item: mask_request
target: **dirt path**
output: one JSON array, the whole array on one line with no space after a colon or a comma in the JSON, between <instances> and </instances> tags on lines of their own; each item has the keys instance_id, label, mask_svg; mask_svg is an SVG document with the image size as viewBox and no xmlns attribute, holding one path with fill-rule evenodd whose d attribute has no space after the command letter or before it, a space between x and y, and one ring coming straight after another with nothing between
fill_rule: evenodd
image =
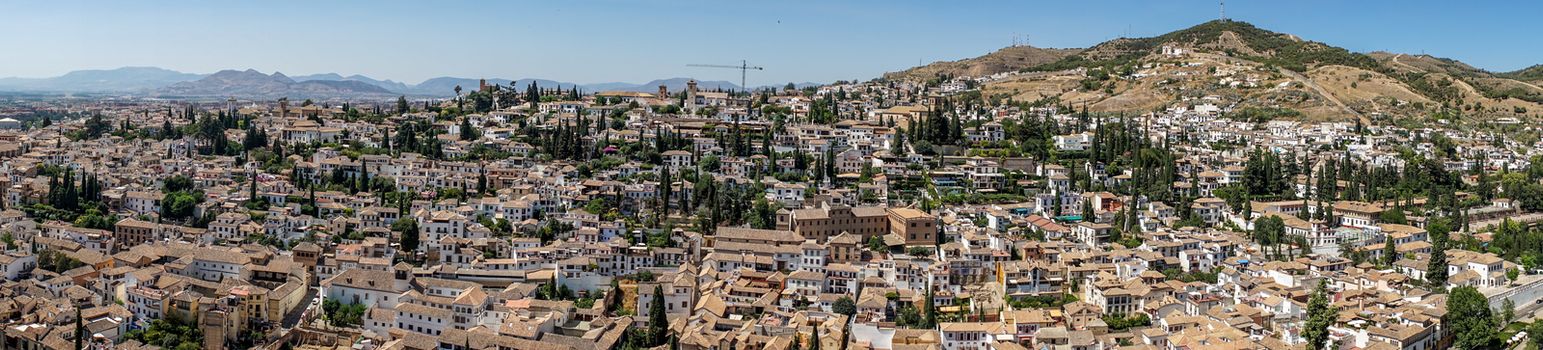
<instances>
[{"instance_id":1,"label":"dirt path","mask_svg":"<svg viewBox=\"0 0 1543 350\"><path fill-rule=\"evenodd\" d=\"M1279 72L1303 84L1317 93L1323 96L1330 102L1354 116L1361 119L1363 123L1370 124L1370 120L1345 104L1333 95L1313 81L1309 78L1289 69L1281 68L1276 68Z\"/></svg>"},{"instance_id":2,"label":"dirt path","mask_svg":"<svg viewBox=\"0 0 1543 350\"><path fill-rule=\"evenodd\" d=\"M1391 59L1392 63L1396 65L1402 66L1409 70L1418 72L1422 72L1425 70L1400 62L1399 59L1404 54L1395 54Z\"/></svg>"},{"instance_id":3,"label":"dirt path","mask_svg":"<svg viewBox=\"0 0 1543 350\"><path fill-rule=\"evenodd\" d=\"M1516 79L1511 79L1514 81L1520 84L1534 88L1534 89L1543 90L1543 87L1538 86L1533 84L1529 82Z\"/></svg>"}]
</instances>

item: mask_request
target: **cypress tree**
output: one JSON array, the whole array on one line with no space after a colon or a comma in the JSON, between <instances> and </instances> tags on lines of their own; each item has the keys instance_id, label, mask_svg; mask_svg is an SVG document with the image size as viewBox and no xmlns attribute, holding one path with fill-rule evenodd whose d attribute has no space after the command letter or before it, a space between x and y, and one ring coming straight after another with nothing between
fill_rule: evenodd
<instances>
[{"instance_id":1,"label":"cypress tree","mask_svg":"<svg viewBox=\"0 0 1543 350\"><path fill-rule=\"evenodd\" d=\"M469 117L463 117L460 124L459 129L460 133L459 134L461 140L465 141L469 141L474 140L478 137L477 133L474 128L470 121Z\"/></svg>"},{"instance_id":2,"label":"cypress tree","mask_svg":"<svg viewBox=\"0 0 1543 350\"><path fill-rule=\"evenodd\" d=\"M813 329L810 339L810 343L809 350L821 350L821 340L819 328L817 324Z\"/></svg>"},{"instance_id":3,"label":"cypress tree","mask_svg":"<svg viewBox=\"0 0 1543 350\"><path fill-rule=\"evenodd\" d=\"M359 178L360 185L357 187L361 190L367 192L373 192L373 189L371 187L371 183L368 168L368 160L361 157L361 172Z\"/></svg>"},{"instance_id":4,"label":"cypress tree","mask_svg":"<svg viewBox=\"0 0 1543 350\"><path fill-rule=\"evenodd\" d=\"M312 208L309 214L314 217L319 217L319 206L316 199L315 192L315 185L310 185L308 189L308 199L310 204Z\"/></svg>"},{"instance_id":5,"label":"cypress tree","mask_svg":"<svg viewBox=\"0 0 1543 350\"><path fill-rule=\"evenodd\" d=\"M934 301L934 292L929 284L924 303L925 309L924 324L926 328L934 328L937 324L937 316L936 307Z\"/></svg>"},{"instance_id":6,"label":"cypress tree","mask_svg":"<svg viewBox=\"0 0 1543 350\"><path fill-rule=\"evenodd\" d=\"M1444 289L1448 280L1447 259L1445 251L1446 247L1446 239L1432 239L1433 246L1425 277L1428 284L1433 288Z\"/></svg>"},{"instance_id":7,"label":"cypress tree","mask_svg":"<svg viewBox=\"0 0 1543 350\"><path fill-rule=\"evenodd\" d=\"M485 172L485 167L479 169L477 188L479 195L485 195L488 190L488 184Z\"/></svg>"},{"instance_id":8,"label":"cypress tree","mask_svg":"<svg viewBox=\"0 0 1543 350\"><path fill-rule=\"evenodd\" d=\"M666 318L664 292L661 284L656 284L650 307L649 321L647 327L650 346L655 346L663 344L668 334L668 322Z\"/></svg>"},{"instance_id":9,"label":"cypress tree","mask_svg":"<svg viewBox=\"0 0 1543 350\"><path fill-rule=\"evenodd\" d=\"M1383 248L1382 265L1391 267L1396 260L1398 255L1394 241L1389 237L1385 239L1385 244Z\"/></svg>"},{"instance_id":10,"label":"cypress tree","mask_svg":"<svg viewBox=\"0 0 1543 350\"><path fill-rule=\"evenodd\" d=\"M80 350L85 349L84 340L87 332L83 325L82 314L79 306L77 305L75 309L75 336L74 343L75 349Z\"/></svg>"},{"instance_id":11,"label":"cypress tree","mask_svg":"<svg viewBox=\"0 0 1543 350\"><path fill-rule=\"evenodd\" d=\"M538 85L535 81L531 81L528 88L526 89L527 99L529 103L529 107L533 109L537 108L540 100L540 94Z\"/></svg>"},{"instance_id":12,"label":"cypress tree","mask_svg":"<svg viewBox=\"0 0 1543 350\"><path fill-rule=\"evenodd\" d=\"M670 198L673 192L673 181L671 178L671 174L668 167L661 168L660 183L660 196L664 215L668 215L669 212Z\"/></svg>"},{"instance_id":13,"label":"cypress tree","mask_svg":"<svg viewBox=\"0 0 1543 350\"><path fill-rule=\"evenodd\" d=\"M1329 341L1328 327L1335 323L1337 319L1337 310L1331 306L1327 298L1326 283L1323 279L1319 284L1310 299L1307 309L1307 318L1303 332L1307 342L1306 346L1308 350L1322 350L1327 348Z\"/></svg>"},{"instance_id":14,"label":"cypress tree","mask_svg":"<svg viewBox=\"0 0 1543 350\"><path fill-rule=\"evenodd\" d=\"M250 180L249 193L249 201L256 201L258 197L257 190L257 184L258 180L257 176L257 172L255 170L251 172Z\"/></svg>"}]
</instances>

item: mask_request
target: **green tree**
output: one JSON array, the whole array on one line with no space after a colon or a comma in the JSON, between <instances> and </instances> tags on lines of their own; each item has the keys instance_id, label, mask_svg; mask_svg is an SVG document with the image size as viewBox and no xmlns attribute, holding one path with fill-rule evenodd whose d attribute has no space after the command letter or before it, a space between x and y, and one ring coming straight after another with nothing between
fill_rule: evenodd
<instances>
[{"instance_id":1,"label":"green tree","mask_svg":"<svg viewBox=\"0 0 1543 350\"><path fill-rule=\"evenodd\" d=\"M1341 256L1351 260L1352 265L1358 265L1364 262L1366 258L1364 252L1357 249L1347 240L1341 240L1338 245L1339 250L1338 251Z\"/></svg>"},{"instance_id":2,"label":"green tree","mask_svg":"<svg viewBox=\"0 0 1543 350\"><path fill-rule=\"evenodd\" d=\"M1307 341L1307 350L1323 350L1330 348L1328 328L1337 321L1337 310L1327 301L1327 288L1326 281L1321 280L1310 299L1307 308L1307 317L1303 334Z\"/></svg>"},{"instance_id":3,"label":"green tree","mask_svg":"<svg viewBox=\"0 0 1543 350\"><path fill-rule=\"evenodd\" d=\"M1514 302L1511 298L1507 298L1503 300L1501 310L1501 324L1509 324L1515 320L1515 306Z\"/></svg>"},{"instance_id":4,"label":"green tree","mask_svg":"<svg viewBox=\"0 0 1543 350\"><path fill-rule=\"evenodd\" d=\"M1500 327L1493 316L1485 297L1473 287L1465 286L1452 289L1446 304L1446 312L1442 324L1450 326L1455 338L1453 345L1455 349L1479 349L1486 348L1491 345L1496 331Z\"/></svg>"},{"instance_id":5,"label":"green tree","mask_svg":"<svg viewBox=\"0 0 1543 350\"><path fill-rule=\"evenodd\" d=\"M1543 336L1529 336L1531 335L1538 334L1543 335L1543 321L1534 321L1525 329L1529 335L1528 340L1530 344L1530 349L1543 349Z\"/></svg>"},{"instance_id":6,"label":"green tree","mask_svg":"<svg viewBox=\"0 0 1543 350\"><path fill-rule=\"evenodd\" d=\"M1536 252L1527 252L1522 255L1520 262L1525 271L1533 271L1537 269L1541 266L1543 266L1543 254Z\"/></svg>"},{"instance_id":7,"label":"green tree","mask_svg":"<svg viewBox=\"0 0 1543 350\"><path fill-rule=\"evenodd\" d=\"M477 140L481 136L479 131L471 123L469 117L463 117L459 129L460 140L467 141Z\"/></svg>"},{"instance_id":8,"label":"green tree","mask_svg":"<svg viewBox=\"0 0 1543 350\"><path fill-rule=\"evenodd\" d=\"M84 342L87 333L86 329L83 325L82 315L79 305L75 309L74 349L81 350L85 349Z\"/></svg>"},{"instance_id":9,"label":"green tree","mask_svg":"<svg viewBox=\"0 0 1543 350\"><path fill-rule=\"evenodd\" d=\"M721 161L719 157L715 155L707 155L702 157L698 163L698 167L702 171L710 173L717 173L721 168Z\"/></svg>"},{"instance_id":10,"label":"green tree","mask_svg":"<svg viewBox=\"0 0 1543 350\"><path fill-rule=\"evenodd\" d=\"M348 304L343 304L339 301L335 299L328 299L323 302L322 308L324 315L330 325L340 327L348 327L357 326L361 324L367 309L365 305L356 303Z\"/></svg>"},{"instance_id":11,"label":"green tree","mask_svg":"<svg viewBox=\"0 0 1543 350\"><path fill-rule=\"evenodd\" d=\"M73 224L76 227L108 230L112 229L117 220L116 216L102 214L97 208L86 209L86 213L77 217Z\"/></svg>"},{"instance_id":12,"label":"green tree","mask_svg":"<svg viewBox=\"0 0 1543 350\"><path fill-rule=\"evenodd\" d=\"M1096 222L1096 218L1094 209L1090 201L1083 201L1082 205L1081 216L1081 220L1089 222Z\"/></svg>"},{"instance_id":13,"label":"green tree","mask_svg":"<svg viewBox=\"0 0 1543 350\"><path fill-rule=\"evenodd\" d=\"M897 326L915 328L922 328L922 318L919 311L915 307L909 306L905 306L896 312L896 320Z\"/></svg>"},{"instance_id":14,"label":"green tree","mask_svg":"<svg viewBox=\"0 0 1543 350\"><path fill-rule=\"evenodd\" d=\"M162 217L170 219L185 219L191 217L196 206L201 198L186 192L171 192L163 195L162 203Z\"/></svg>"},{"instance_id":15,"label":"green tree","mask_svg":"<svg viewBox=\"0 0 1543 350\"><path fill-rule=\"evenodd\" d=\"M867 243L869 249L875 253L888 251L888 247L880 236L875 235L870 237Z\"/></svg>"},{"instance_id":16,"label":"green tree","mask_svg":"<svg viewBox=\"0 0 1543 350\"><path fill-rule=\"evenodd\" d=\"M933 328L937 326L937 312L934 300L934 292L929 285L926 295L926 299L924 300L925 312L925 317L923 321L923 327L928 328Z\"/></svg>"},{"instance_id":17,"label":"green tree","mask_svg":"<svg viewBox=\"0 0 1543 350\"><path fill-rule=\"evenodd\" d=\"M753 228L760 229L772 229L775 225L775 214L777 210L774 205L763 197L758 196L752 205L751 214L747 219L748 224Z\"/></svg>"},{"instance_id":18,"label":"green tree","mask_svg":"<svg viewBox=\"0 0 1543 350\"><path fill-rule=\"evenodd\" d=\"M1383 266L1392 266L1394 262L1396 262L1398 258L1398 253L1394 241L1391 237L1384 238L1385 242L1382 253L1381 262Z\"/></svg>"},{"instance_id":19,"label":"green tree","mask_svg":"<svg viewBox=\"0 0 1543 350\"><path fill-rule=\"evenodd\" d=\"M1256 219L1252 234L1254 239L1261 247L1261 251L1265 251L1267 256L1270 256L1269 252L1271 247L1275 248L1275 255L1279 256L1279 246L1285 242L1283 219L1276 215L1272 215L1267 217Z\"/></svg>"},{"instance_id":20,"label":"green tree","mask_svg":"<svg viewBox=\"0 0 1543 350\"><path fill-rule=\"evenodd\" d=\"M1389 209L1382 212L1379 217L1380 222L1396 224L1407 224L1407 220L1403 210L1399 208L1392 208L1394 209Z\"/></svg>"},{"instance_id":21,"label":"green tree","mask_svg":"<svg viewBox=\"0 0 1543 350\"><path fill-rule=\"evenodd\" d=\"M392 229L400 234L400 246L402 250L410 255L417 249L420 244L420 233L416 219L410 216L404 215L392 224Z\"/></svg>"},{"instance_id":22,"label":"green tree","mask_svg":"<svg viewBox=\"0 0 1543 350\"><path fill-rule=\"evenodd\" d=\"M196 350L202 348L202 333L195 325L183 324L174 319L152 320L148 329L137 329L126 332L123 337L127 339L135 340L147 345L153 345L164 349L185 350Z\"/></svg>"},{"instance_id":23,"label":"green tree","mask_svg":"<svg viewBox=\"0 0 1543 350\"><path fill-rule=\"evenodd\" d=\"M650 339L649 346L657 346L663 344L668 334L668 323L665 308L664 290L662 289L662 285L656 284L654 289L653 296L651 300L649 320L647 326L647 331Z\"/></svg>"},{"instance_id":24,"label":"green tree","mask_svg":"<svg viewBox=\"0 0 1543 350\"><path fill-rule=\"evenodd\" d=\"M850 297L842 296L835 301L832 305L832 311L836 313L848 316L853 316L857 312L855 302Z\"/></svg>"},{"instance_id":25,"label":"green tree","mask_svg":"<svg viewBox=\"0 0 1543 350\"><path fill-rule=\"evenodd\" d=\"M1425 275L1426 282L1431 286L1438 289L1445 288L1448 278L1448 267L1446 253L1446 243L1445 239L1438 239L1433 241L1432 251Z\"/></svg>"},{"instance_id":26,"label":"green tree","mask_svg":"<svg viewBox=\"0 0 1543 350\"><path fill-rule=\"evenodd\" d=\"M707 233L711 233L715 231L717 224L713 219L715 214L709 207L702 207L697 209L695 215L695 228L698 232Z\"/></svg>"},{"instance_id":27,"label":"green tree","mask_svg":"<svg viewBox=\"0 0 1543 350\"><path fill-rule=\"evenodd\" d=\"M1138 313L1130 316L1117 315L1119 314L1105 316L1102 318L1109 326L1110 330L1121 331L1136 327L1145 327L1151 325L1151 318L1146 314L1142 313Z\"/></svg>"},{"instance_id":28,"label":"green tree","mask_svg":"<svg viewBox=\"0 0 1543 350\"><path fill-rule=\"evenodd\" d=\"M610 283L610 289L606 292L605 299L605 310L607 315L615 315L618 310L622 307L625 302L625 292L619 287L619 279L613 278Z\"/></svg>"},{"instance_id":29,"label":"green tree","mask_svg":"<svg viewBox=\"0 0 1543 350\"><path fill-rule=\"evenodd\" d=\"M822 341L821 340L819 326L814 326L809 341L809 350L820 350Z\"/></svg>"}]
</instances>

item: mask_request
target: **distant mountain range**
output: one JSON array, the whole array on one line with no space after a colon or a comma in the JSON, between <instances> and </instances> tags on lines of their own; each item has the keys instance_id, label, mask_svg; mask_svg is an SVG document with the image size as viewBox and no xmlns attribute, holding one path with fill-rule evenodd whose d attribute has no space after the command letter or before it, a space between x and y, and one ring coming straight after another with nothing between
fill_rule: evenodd
<instances>
[{"instance_id":1,"label":"distant mountain range","mask_svg":"<svg viewBox=\"0 0 1543 350\"><path fill-rule=\"evenodd\" d=\"M226 70L218 72L197 80L181 82L155 90L153 94L161 96L176 97L231 96L267 98L289 97L385 97L397 94L384 88L361 81L353 80L311 80L297 81L277 72L270 75L249 69L245 71Z\"/></svg>"},{"instance_id":2,"label":"distant mountain range","mask_svg":"<svg viewBox=\"0 0 1543 350\"><path fill-rule=\"evenodd\" d=\"M54 91L77 92L110 92L144 90L162 87L177 83L201 79L206 75L185 73L153 67L124 67L110 70L87 70L73 71L59 77L45 78L0 78L0 91Z\"/></svg>"},{"instance_id":3,"label":"distant mountain range","mask_svg":"<svg viewBox=\"0 0 1543 350\"><path fill-rule=\"evenodd\" d=\"M377 98L401 95L425 97L445 97L454 95L454 86L460 86L465 91L475 90L482 79L476 78L446 77L432 78L416 84L376 79L357 74L346 76L334 72L290 77L278 72L267 74L254 70L225 70L210 74L186 73L154 67L124 67L118 69L73 71L61 76L49 78L0 78L0 91L27 92L79 92L116 93L164 97L208 97L231 96L247 98L274 98L281 97L304 98ZM684 90L690 78L681 77L655 80L640 84L618 82L583 84L543 79L518 79L488 78L487 83L524 89L532 82L543 88L561 87L568 90L576 85L583 92L617 91L655 92L661 84L672 92ZM739 90L739 85L726 81L699 81L698 88L705 90ZM821 84L804 82L795 85L799 88ZM767 87L781 88L785 85L772 85Z\"/></svg>"}]
</instances>

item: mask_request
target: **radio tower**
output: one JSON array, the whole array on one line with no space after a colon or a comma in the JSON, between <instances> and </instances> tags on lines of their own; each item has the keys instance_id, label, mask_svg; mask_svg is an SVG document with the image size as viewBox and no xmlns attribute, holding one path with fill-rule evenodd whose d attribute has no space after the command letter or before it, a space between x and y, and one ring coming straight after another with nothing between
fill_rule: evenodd
<instances>
[{"instance_id":1,"label":"radio tower","mask_svg":"<svg viewBox=\"0 0 1543 350\"><path fill-rule=\"evenodd\" d=\"M1225 0L1219 0L1220 10L1220 20L1224 21L1228 20L1227 19L1225 12Z\"/></svg>"}]
</instances>

